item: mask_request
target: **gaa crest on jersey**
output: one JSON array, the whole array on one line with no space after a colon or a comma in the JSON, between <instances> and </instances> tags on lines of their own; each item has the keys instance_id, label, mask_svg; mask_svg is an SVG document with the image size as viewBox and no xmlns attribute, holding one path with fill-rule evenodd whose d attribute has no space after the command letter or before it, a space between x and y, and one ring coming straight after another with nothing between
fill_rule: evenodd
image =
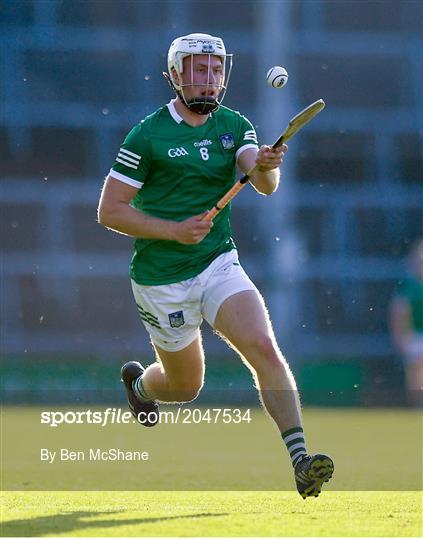
<instances>
[{"instance_id":1,"label":"gaa crest on jersey","mask_svg":"<svg viewBox=\"0 0 423 540\"><path fill-rule=\"evenodd\" d=\"M234 137L232 133L227 133L219 136L220 141L224 150L229 150L235 147Z\"/></svg>"},{"instance_id":2,"label":"gaa crest on jersey","mask_svg":"<svg viewBox=\"0 0 423 540\"><path fill-rule=\"evenodd\" d=\"M177 328L183 325L184 325L185 321L184 322L183 310L168 314L170 325L173 328Z\"/></svg>"}]
</instances>

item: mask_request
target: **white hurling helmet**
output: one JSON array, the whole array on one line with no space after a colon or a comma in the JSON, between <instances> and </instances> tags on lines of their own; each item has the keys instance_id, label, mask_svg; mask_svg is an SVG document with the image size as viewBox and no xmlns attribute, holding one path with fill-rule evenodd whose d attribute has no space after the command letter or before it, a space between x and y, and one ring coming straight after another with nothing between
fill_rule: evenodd
<instances>
[{"instance_id":1,"label":"white hurling helmet","mask_svg":"<svg viewBox=\"0 0 423 540\"><path fill-rule=\"evenodd\" d=\"M169 82L177 94L188 108L194 112L203 115L217 110L223 100L227 87L232 67L232 54L226 54L225 46L221 38L201 33L193 33L186 36L178 37L172 42L168 52L168 69L169 77L165 74ZM183 73L183 58L197 54L198 55L208 55L208 63L210 69L210 60L211 56L217 56L221 58L222 64L222 80L218 87L219 91L217 98L208 96L206 92L204 97L187 100L184 94L184 87L193 86L192 84L182 84L181 74ZM174 80L172 70L174 70L178 76L179 82ZM228 58L228 68L225 66Z\"/></svg>"}]
</instances>

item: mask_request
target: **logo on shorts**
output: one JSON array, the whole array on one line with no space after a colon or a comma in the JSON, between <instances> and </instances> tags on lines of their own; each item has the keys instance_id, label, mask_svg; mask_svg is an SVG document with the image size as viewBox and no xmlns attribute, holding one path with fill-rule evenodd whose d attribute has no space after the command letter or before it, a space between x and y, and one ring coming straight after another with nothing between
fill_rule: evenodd
<instances>
[{"instance_id":1,"label":"logo on shorts","mask_svg":"<svg viewBox=\"0 0 423 540\"><path fill-rule=\"evenodd\" d=\"M169 314L168 314L170 325L173 328L177 328L183 325L184 325L185 321L184 320L183 311L179 311Z\"/></svg>"}]
</instances>

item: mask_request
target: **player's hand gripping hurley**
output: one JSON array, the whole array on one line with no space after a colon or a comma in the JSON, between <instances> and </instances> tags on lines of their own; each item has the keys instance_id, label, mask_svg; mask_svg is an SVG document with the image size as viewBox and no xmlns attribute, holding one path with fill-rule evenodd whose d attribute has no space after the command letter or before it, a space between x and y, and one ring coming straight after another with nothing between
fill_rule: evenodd
<instances>
[{"instance_id":1,"label":"player's hand gripping hurley","mask_svg":"<svg viewBox=\"0 0 423 540\"><path fill-rule=\"evenodd\" d=\"M325 106L323 99L319 99L293 117L284 131L272 146L272 148L277 148L290 139L305 125L321 111ZM258 165L255 165L241 178L233 186L216 204L204 217L203 220L212 220L235 196L247 183L258 169Z\"/></svg>"}]
</instances>

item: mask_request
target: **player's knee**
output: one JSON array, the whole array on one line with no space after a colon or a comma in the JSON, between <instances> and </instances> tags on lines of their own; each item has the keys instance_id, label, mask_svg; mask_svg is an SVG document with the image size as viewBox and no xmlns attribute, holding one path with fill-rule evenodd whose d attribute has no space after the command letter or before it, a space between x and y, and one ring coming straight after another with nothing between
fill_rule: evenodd
<instances>
[{"instance_id":1,"label":"player's knee","mask_svg":"<svg viewBox=\"0 0 423 540\"><path fill-rule=\"evenodd\" d=\"M204 382L202 377L197 380L184 381L183 383L179 382L173 385L170 385L170 391L172 395L172 401L183 402L189 402L195 400L198 396L202 388Z\"/></svg>"},{"instance_id":2,"label":"player's knee","mask_svg":"<svg viewBox=\"0 0 423 540\"><path fill-rule=\"evenodd\" d=\"M197 386L186 388L174 390L173 395L175 401L180 402L190 402L196 399L201 391L202 385L201 386Z\"/></svg>"},{"instance_id":3,"label":"player's knee","mask_svg":"<svg viewBox=\"0 0 423 540\"><path fill-rule=\"evenodd\" d=\"M270 336L266 334L261 334L255 337L254 343L254 347L259 355L267 360L269 364L274 364L280 363L280 356L274 339Z\"/></svg>"},{"instance_id":4,"label":"player's knee","mask_svg":"<svg viewBox=\"0 0 423 540\"><path fill-rule=\"evenodd\" d=\"M258 371L264 370L267 371L279 371L288 367L287 366L274 340L271 336L265 334L256 337L254 346L256 355L259 360L254 367Z\"/></svg>"}]
</instances>

